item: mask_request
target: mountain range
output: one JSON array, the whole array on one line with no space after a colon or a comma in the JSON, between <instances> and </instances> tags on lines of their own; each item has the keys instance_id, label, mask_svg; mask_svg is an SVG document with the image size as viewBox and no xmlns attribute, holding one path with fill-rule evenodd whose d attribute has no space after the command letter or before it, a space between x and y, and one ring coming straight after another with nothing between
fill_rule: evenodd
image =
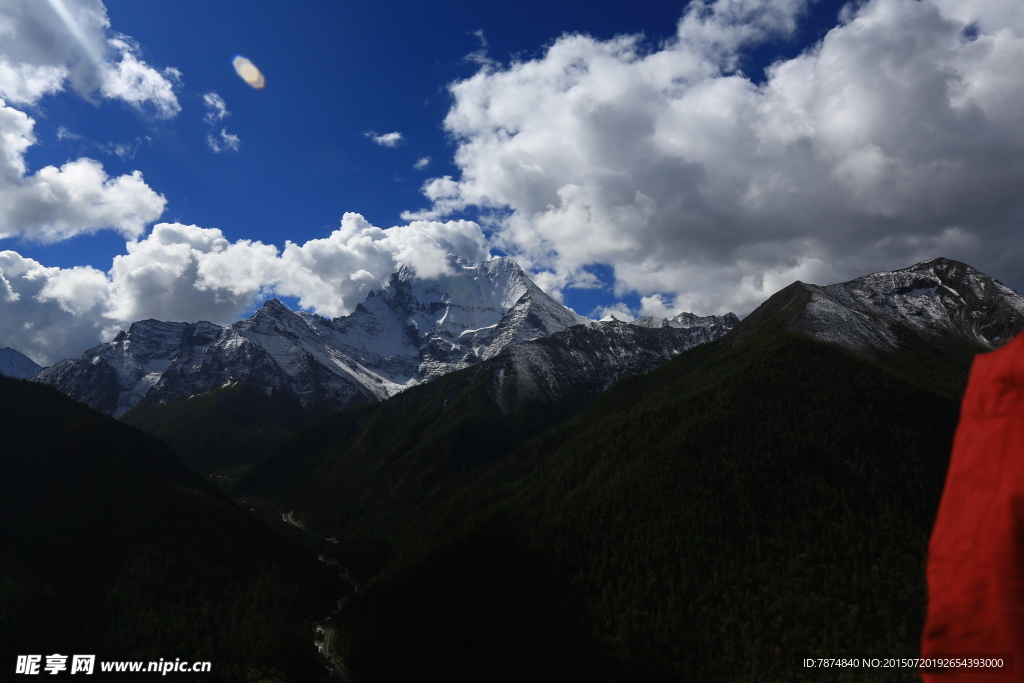
<instances>
[{"instance_id":1,"label":"mountain range","mask_svg":"<svg viewBox=\"0 0 1024 683\"><path fill-rule=\"evenodd\" d=\"M385 287L372 292L349 316L332 319L290 310L274 298L248 319L225 327L203 321L192 323L140 320L109 342L95 346L78 358L60 361L34 377L106 414L120 417L142 400L168 404L238 382L291 397L312 416L387 398L414 385L498 356L504 349L584 324L593 333L600 328L548 297L508 258L471 264L452 258L449 275L425 280L406 267L393 275ZM782 310L786 328L864 355L897 349L897 330L958 341L969 346L990 349L1009 338L1024 325L1024 300L1012 290L964 263L939 258L896 271L877 273L825 287L797 282L779 292L753 314L744 329L755 329L758 320ZM572 340L596 353L601 344L626 348L637 342L633 331L637 326L667 334L659 345L676 352L721 336L740 321L733 315L700 317L686 312L669 319L643 318L624 326L609 318L598 342L579 330ZM593 380L611 384L629 364L631 373L646 371L657 365L640 361L649 345L639 344L636 360L622 361L627 354L616 352L598 381L599 362L586 369ZM0 352L5 374L26 376L39 367L11 349ZM551 369L550 365L533 378L517 375L523 387ZM515 354L522 366L524 350Z\"/></svg>"},{"instance_id":2,"label":"mountain range","mask_svg":"<svg viewBox=\"0 0 1024 683\"><path fill-rule=\"evenodd\" d=\"M148 320L136 322L109 342L97 345L78 358L61 361L38 373L35 378L100 411L119 418L140 402L169 404L241 382L266 394L290 397L310 416L387 398L411 386L495 357L508 348L584 324L602 339L590 344L617 346L612 360L603 363L594 358L588 372L605 371L598 380L606 386L624 373L648 370L688 347L718 337L739 321L734 315L700 317L685 313L667 320L644 319L637 324L652 331L641 335L659 349L645 364L647 346L639 345L633 359L623 350L636 343L636 330L613 323L604 329L553 300L536 286L511 259L501 258L473 264L452 258L448 275L424 280L406 267L393 275L384 288L374 291L348 316L332 319L288 309L277 299L268 300L251 318L223 327L204 321L189 323Z\"/></svg>"},{"instance_id":3,"label":"mountain range","mask_svg":"<svg viewBox=\"0 0 1024 683\"><path fill-rule=\"evenodd\" d=\"M98 345L78 358L58 362L35 377L104 413L120 417L143 398L163 402L185 399L240 380L265 391L290 393L306 409L318 414L389 397L405 388L493 356L511 344L550 334L585 320L537 289L513 261L504 258L473 264L452 258L448 276L421 280L407 267L394 274L383 288L373 292L348 316L331 320L310 313L292 311L273 298L250 318L225 327L206 322L186 323L149 320L137 322L110 342Z\"/></svg>"},{"instance_id":4,"label":"mountain range","mask_svg":"<svg viewBox=\"0 0 1024 683\"><path fill-rule=\"evenodd\" d=\"M734 314L701 317L687 312L665 319L587 321L541 292L510 258L468 264L452 257L447 276L423 279L405 267L346 316L332 320L288 308L273 298L248 319L225 327L206 322L139 321L109 342L43 370L33 377L100 411L118 417L167 441L195 468L207 474L250 463L314 419L339 409L385 400L406 389L479 364L472 376L486 379L489 392L504 414L535 415L537 428L580 408L621 378L650 371L682 351L737 330L728 343L736 344L768 322L885 363L916 363L918 377L950 388L963 382L970 356L1005 341L1024 325L1024 298L967 264L941 258L828 286L795 283L774 295L741 323ZM944 369L943 353L962 358L957 370Z\"/></svg>"}]
</instances>

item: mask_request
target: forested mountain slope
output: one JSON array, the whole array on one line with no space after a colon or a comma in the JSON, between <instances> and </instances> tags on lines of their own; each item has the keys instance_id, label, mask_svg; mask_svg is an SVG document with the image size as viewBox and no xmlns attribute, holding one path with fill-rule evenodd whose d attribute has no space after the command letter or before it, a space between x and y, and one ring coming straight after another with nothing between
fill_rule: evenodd
<instances>
[{"instance_id":1,"label":"forested mountain slope","mask_svg":"<svg viewBox=\"0 0 1024 683\"><path fill-rule=\"evenodd\" d=\"M377 406L345 411L317 423L279 447L247 482L250 491L289 506L325 534L338 537L340 558L367 584L341 616L338 646L358 681L386 681L418 676L448 680L564 680L567 672L585 672L589 680L816 680L796 663L799 656L851 653L914 654L924 611L923 563L927 537L940 493L957 414L957 400L917 379L913 363L893 370L841 348L785 330L784 321L762 319L757 329L692 348L655 371L621 381L581 410L541 434L508 431L486 399L486 377L453 375ZM871 680L914 680L913 673L873 672ZM960 357L947 359L951 370L959 370Z\"/></svg>"},{"instance_id":2,"label":"forested mountain slope","mask_svg":"<svg viewBox=\"0 0 1024 683\"><path fill-rule=\"evenodd\" d=\"M277 537L188 468L165 444L69 399L49 386L0 376L0 414L4 443L0 458L0 642L5 667L13 665L17 654L96 654L98 659L211 661L212 673L204 680L245 681L258 673L266 680L319 681L323 670L312 646L312 620L330 613L341 589L336 575L299 549Z\"/></svg>"}]
</instances>

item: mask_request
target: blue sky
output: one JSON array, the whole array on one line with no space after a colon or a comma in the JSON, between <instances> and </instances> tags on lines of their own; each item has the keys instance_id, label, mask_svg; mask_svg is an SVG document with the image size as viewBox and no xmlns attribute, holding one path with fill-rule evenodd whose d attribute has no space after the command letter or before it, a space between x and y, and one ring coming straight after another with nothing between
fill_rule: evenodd
<instances>
[{"instance_id":1,"label":"blue sky","mask_svg":"<svg viewBox=\"0 0 1024 683\"><path fill-rule=\"evenodd\" d=\"M81 154L100 159L111 175L141 170L148 184L169 199L162 220L220 228L229 239L257 239L278 244L326 236L347 210L361 213L374 225L389 226L400 222L400 213L425 203L419 188L428 176L458 173L442 123L452 101L445 86L478 71L479 65L466 57L481 50L480 31L490 58L507 62L513 55L534 56L562 32L587 32L600 37L641 31L655 43L672 34L683 7L681 3L588 3L583 13L575 3L379 2L312 2L301 5L271 1L105 1L112 27L138 40L147 61L156 68L175 67L182 71L181 112L173 120L157 121L121 104L105 102L93 108L71 92L43 101L47 116L36 123L42 144L32 147L28 156L31 167L62 163ZM109 267L110 254L123 248L123 239L103 233L37 249L27 242L18 245L23 254L45 256L49 265ZM218 124L242 140L238 153L212 154L205 141L208 132L202 95L216 91L232 114ZM255 91L238 78L230 63L235 54L247 56L262 69L269 85ZM148 137L129 160L99 151L92 143L132 144ZM401 131L404 140L394 148L375 145L365 134ZM87 140L56 140L61 125ZM418 170L413 165L425 156L431 158L428 167Z\"/></svg>"},{"instance_id":2,"label":"blue sky","mask_svg":"<svg viewBox=\"0 0 1024 683\"><path fill-rule=\"evenodd\" d=\"M67 216L56 222L43 204L0 206L0 249L8 302L0 340L45 362L82 350L138 317L209 318L228 323L272 295L330 316L345 313L397 262L428 264L438 250L514 255L545 289L583 314L598 315L613 307L631 314L746 312L795 278L824 284L941 255L965 260L1018 289L1024 280L1014 233L1021 217L1018 118L1024 83L1007 70L1024 45L1022 11L1002 0L877 0L850 4L829 0L709 0L705 3L435 2L360 2L0 0L0 15L13 30L0 63L0 94L22 140L23 169L1 181L28 196L42 169L88 158L100 163L107 182L141 172L141 180L119 193L56 200ZM253 90L230 66L236 54L248 57L264 72L267 87ZM25 77L46 68L50 81L31 90ZM401 133L396 145L378 144L374 136ZM218 115L211 98L218 99L230 114ZM337 270L363 274L343 282ZM134 82L126 66L145 72ZM101 55L91 64L89 44Z\"/></svg>"}]
</instances>

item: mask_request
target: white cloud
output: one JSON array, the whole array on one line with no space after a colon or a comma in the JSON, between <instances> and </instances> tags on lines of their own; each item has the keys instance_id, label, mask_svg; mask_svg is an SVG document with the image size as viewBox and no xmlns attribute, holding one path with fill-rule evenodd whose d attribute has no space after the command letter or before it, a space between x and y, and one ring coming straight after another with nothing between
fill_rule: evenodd
<instances>
[{"instance_id":1,"label":"white cloud","mask_svg":"<svg viewBox=\"0 0 1024 683\"><path fill-rule=\"evenodd\" d=\"M166 200L146 185L139 171L114 178L109 177L98 162L84 158L69 162L60 167L48 166L28 175L23 153L36 141L33 134L34 121L23 113L7 106L0 99L0 237L22 236L49 242L102 229L113 229L128 237L140 235L147 225L163 212Z\"/></svg>"},{"instance_id":2,"label":"white cloud","mask_svg":"<svg viewBox=\"0 0 1024 683\"><path fill-rule=\"evenodd\" d=\"M449 271L448 253L476 261L488 258L485 237L477 224L468 221L420 222L383 229L370 225L360 214L346 213L339 228L326 237L299 244L286 242L284 248L247 240L229 242L218 229L160 222L145 239L130 241L105 274L93 268L51 269L11 251L0 252L0 345L13 347L45 363L76 355L134 321L147 318L183 321L207 320L227 324L259 298L274 295L298 297L301 306L327 316L346 315L403 264L430 278Z\"/></svg>"},{"instance_id":3,"label":"white cloud","mask_svg":"<svg viewBox=\"0 0 1024 683\"><path fill-rule=\"evenodd\" d=\"M123 160L132 160L141 146L145 143L151 142L149 135L144 137L138 137L130 143L109 143L105 145L97 145L100 149L110 154L117 156Z\"/></svg>"},{"instance_id":4,"label":"white cloud","mask_svg":"<svg viewBox=\"0 0 1024 683\"><path fill-rule=\"evenodd\" d=\"M190 321L201 319L220 321L230 320L236 312L250 303L259 291L259 285L249 288L247 283L236 281L219 288L203 288L200 272L204 262L222 255L232 246L219 230L202 228L192 225L159 223L145 239L127 243L127 254L116 256L107 275L109 287L104 315L111 320L124 324L136 320L150 317L165 320ZM276 251L273 247L257 243L239 242L249 260L253 260L267 250Z\"/></svg>"},{"instance_id":5,"label":"white cloud","mask_svg":"<svg viewBox=\"0 0 1024 683\"><path fill-rule=\"evenodd\" d=\"M309 241L302 245L287 242L281 257L281 273L274 290L282 295L298 297L302 306L330 316L346 315L364 299L367 293L403 265L409 265L425 278L447 273L450 267L444 255L451 253L476 262L488 258L485 239L478 225L470 221L416 221L384 230L373 226L359 214L346 213L339 228L327 238Z\"/></svg>"},{"instance_id":6,"label":"white cloud","mask_svg":"<svg viewBox=\"0 0 1024 683\"><path fill-rule=\"evenodd\" d=\"M210 92L203 95L204 104L207 106L207 112L203 119L210 124L216 123L231 115L222 97L215 92Z\"/></svg>"},{"instance_id":7,"label":"white cloud","mask_svg":"<svg viewBox=\"0 0 1024 683\"><path fill-rule=\"evenodd\" d=\"M236 135L227 132L226 128L222 128L218 133L212 129L216 123L231 115L227 108L225 101L215 92L209 92L202 97L207 108L207 112L203 120L212 128L206 138L207 145L211 151L218 153L225 151L239 151L241 143L240 138Z\"/></svg>"},{"instance_id":8,"label":"white cloud","mask_svg":"<svg viewBox=\"0 0 1024 683\"><path fill-rule=\"evenodd\" d=\"M60 91L68 74L67 68L59 65L36 65L12 62L6 55L0 55L0 98L15 104L32 104L45 95Z\"/></svg>"},{"instance_id":9,"label":"white cloud","mask_svg":"<svg viewBox=\"0 0 1024 683\"><path fill-rule=\"evenodd\" d=\"M444 125L458 143L455 159L461 175L431 179L423 187L431 206L402 218L437 218L472 206L483 210L495 232L494 245L546 276L555 290L573 286L591 264L612 265L617 293L637 292L678 310L745 312L794 279L826 283L941 255L962 259L1005 279L1024 280L1024 244L1019 240L1024 174L1024 69L1024 11L1019 3L1002 0L870 0L847 9L845 22L797 57L774 64L760 86L735 70L742 51L770 37L789 35L807 4L802 0L692 2L673 40L653 50L634 35L604 41L581 35L561 36L541 57L500 68L490 66L450 87L455 100Z\"/></svg>"},{"instance_id":10,"label":"white cloud","mask_svg":"<svg viewBox=\"0 0 1024 683\"><path fill-rule=\"evenodd\" d=\"M419 159L414 163L413 168L417 170L422 170L428 167L431 161L431 157L427 156Z\"/></svg>"},{"instance_id":11,"label":"white cloud","mask_svg":"<svg viewBox=\"0 0 1024 683\"><path fill-rule=\"evenodd\" d=\"M630 322L636 319L635 315L631 312L626 304L622 303L616 303L609 306L599 307L595 309L587 316L593 319L601 320L609 317L616 320L624 322Z\"/></svg>"},{"instance_id":12,"label":"white cloud","mask_svg":"<svg viewBox=\"0 0 1024 683\"><path fill-rule=\"evenodd\" d=\"M138 150L145 144L153 141L149 136L140 136L129 142L115 142L101 143L90 140L83 136L72 131L62 124L57 130L56 137L58 141L73 141L79 143L81 147L85 147L100 151L105 154L116 156L123 160L133 160Z\"/></svg>"},{"instance_id":13,"label":"white cloud","mask_svg":"<svg viewBox=\"0 0 1024 683\"><path fill-rule=\"evenodd\" d=\"M241 143L240 138L236 135L228 133L223 127L220 132L216 134L208 134L206 140L208 146L213 152L218 153L224 151L238 151Z\"/></svg>"},{"instance_id":14,"label":"white cloud","mask_svg":"<svg viewBox=\"0 0 1024 683\"><path fill-rule=\"evenodd\" d=\"M0 16L0 97L14 104L33 104L44 95L63 89L65 79L69 78L76 90L84 95L98 88L97 68L107 53L106 34L109 23L104 5L98 0L53 3L37 0L4 0Z\"/></svg>"},{"instance_id":15,"label":"white cloud","mask_svg":"<svg viewBox=\"0 0 1024 683\"><path fill-rule=\"evenodd\" d=\"M498 62L492 59L489 55L490 45L482 29L478 29L469 33L476 37L479 42L479 46L477 50L465 56L467 62L479 64L483 68L489 69L499 67Z\"/></svg>"},{"instance_id":16,"label":"white cloud","mask_svg":"<svg viewBox=\"0 0 1024 683\"><path fill-rule=\"evenodd\" d=\"M402 133L396 131L379 135L375 133L371 132L364 134L374 142L379 145L394 148L404 140Z\"/></svg>"},{"instance_id":17,"label":"white cloud","mask_svg":"<svg viewBox=\"0 0 1024 683\"><path fill-rule=\"evenodd\" d=\"M70 140L80 140L84 139L84 137L73 132L65 126L62 125L58 127L57 138L59 141Z\"/></svg>"},{"instance_id":18,"label":"white cloud","mask_svg":"<svg viewBox=\"0 0 1024 683\"><path fill-rule=\"evenodd\" d=\"M61 91L67 82L85 98L100 97L118 99L161 118L173 117L180 109L172 85L181 76L174 68L159 72L140 59L140 47L126 35L110 34L106 9L99 0L1 0L0 11L0 239L17 235L49 242L109 228L129 237L139 236L164 210L166 200L146 185L138 172L111 179L98 162L83 158L29 172L24 154L36 141L33 134L34 120L12 105L37 106L43 96ZM132 158L142 139L130 143L90 144L124 159ZM58 129L58 140L83 140L63 126Z\"/></svg>"},{"instance_id":19,"label":"white cloud","mask_svg":"<svg viewBox=\"0 0 1024 683\"><path fill-rule=\"evenodd\" d=\"M665 297L655 294L654 295L642 297L638 317L644 317L651 316L659 318L666 318L674 316L683 311L678 310L671 304L665 301Z\"/></svg>"},{"instance_id":20,"label":"white cloud","mask_svg":"<svg viewBox=\"0 0 1024 683\"><path fill-rule=\"evenodd\" d=\"M116 63L101 62L99 66L100 92L102 96L114 99L120 99L140 110L151 108L156 118L170 118L176 115L181 109L173 89L174 83L180 81L180 72L173 68L166 68L161 73L138 58L139 45L127 36L120 35L109 40L107 44L119 54L120 58Z\"/></svg>"},{"instance_id":21,"label":"white cloud","mask_svg":"<svg viewBox=\"0 0 1024 683\"><path fill-rule=\"evenodd\" d=\"M47 268L32 259L25 258L12 251L0 251L0 337L4 344L25 353L41 364L47 365L64 358L79 354L104 337L104 326L110 322L102 318L102 307L107 285L97 280L96 275L105 280L102 273L88 269L74 269L62 271L58 268Z\"/></svg>"}]
</instances>

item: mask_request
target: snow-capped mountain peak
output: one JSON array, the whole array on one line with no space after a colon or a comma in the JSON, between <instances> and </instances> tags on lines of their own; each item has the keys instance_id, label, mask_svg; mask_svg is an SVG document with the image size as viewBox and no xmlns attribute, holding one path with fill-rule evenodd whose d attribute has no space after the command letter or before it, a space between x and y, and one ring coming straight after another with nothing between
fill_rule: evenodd
<instances>
[{"instance_id":1,"label":"snow-capped mountain peak","mask_svg":"<svg viewBox=\"0 0 1024 683\"><path fill-rule=\"evenodd\" d=\"M402 389L492 357L509 345L541 337L586 321L542 292L513 260L504 257L474 264L450 257L445 274L424 279L405 266L347 316L333 319L291 310L277 299L270 299L249 318L223 328L208 322L191 323L139 321L108 343L98 345L79 358L62 361L40 373L37 378L102 411L118 417L142 399L170 401L205 392L228 383L243 380L267 391L292 393L304 406L318 405L323 411L385 398Z\"/></svg>"}]
</instances>

